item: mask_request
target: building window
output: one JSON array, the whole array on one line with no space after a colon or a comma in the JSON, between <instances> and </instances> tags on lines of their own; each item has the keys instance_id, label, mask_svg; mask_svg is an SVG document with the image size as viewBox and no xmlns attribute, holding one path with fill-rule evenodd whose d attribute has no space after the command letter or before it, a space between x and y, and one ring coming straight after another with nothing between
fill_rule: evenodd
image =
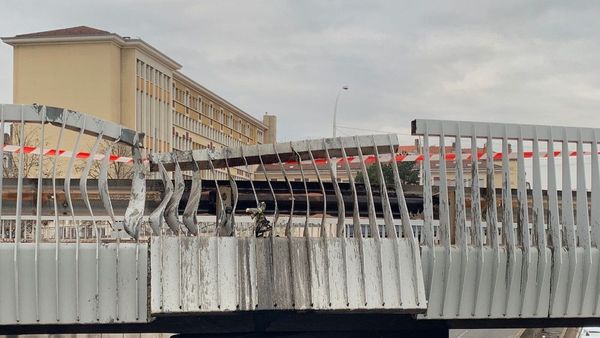
<instances>
[{"instance_id":1,"label":"building window","mask_svg":"<svg viewBox=\"0 0 600 338\"><path fill-rule=\"evenodd\" d=\"M264 139L263 132L259 130L258 132L257 130L257 141L261 143L264 143Z\"/></svg>"}]
</instances>

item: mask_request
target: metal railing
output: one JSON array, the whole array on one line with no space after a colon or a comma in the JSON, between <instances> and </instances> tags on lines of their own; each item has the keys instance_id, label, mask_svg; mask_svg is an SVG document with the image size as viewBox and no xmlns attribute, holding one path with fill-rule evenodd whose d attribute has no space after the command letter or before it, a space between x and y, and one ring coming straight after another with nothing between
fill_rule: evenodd
<instances>
[{"instance_id":1,"label":"metal railing","mask_svg":"<svg viewBox=\"0 0 600 338\"><path fill-rule=\"evenodd\" d=\"M144 136L119 125L66 109L34 105L0 105L0 130L9 132L0 142L3 161L0 171L0 261L2 290L0 294L0 324L31 323L83 323L115 321L145 321L145 287L139 282L140 272L145 272L145 257L140 258L143 251L136 232L143 214L145 170L143 166L140 145ZM109 154L114 147L130 147L134 161L133 190L127 191L130 196L124 215L115 216L108 190L109 157L99 153L101 144L106 144L105 154ZM89 189L95 190L104 207L91 208ZM122 236L113 234L123 229L133 237L135 243L120 243ZM95 175L92 188L89 179L95 169ZM134 257L133 264L127 256Z\"/></svg>"},{"instance_id":2,"label":"metal railing","mask_svg":"<svg viewBox=\"0 0 600 338\"><path fill-rule=\"evenodd\" d=\"M424 190L423 257L425 281L429 302L427 317L435 318L560 317L597 316L600 304L595 264L600 240L600 177L598 163L598 147L600 129L431 120L414 120L412 134L422 136L424 150L423 173ZM439 157L444 159L449 152L456 154L454 161L439 161L439 231L434 232L432 193L432 175L431 149L439 150ZM455 167L455 189L449 197L447 162ZM486 193L481 197L479 161L485 161ZM470 180L473 184L468 197L465 192L465 165L471 167ZM470 212L467 218L467 198L470 202ZM502 188L498 202L496 188ZM500 159L501 166L494 165ZM431 148L433 140L437 147ZM571 156L577 159L572 163Z\"/></svg>"},{"instance_id":3,"label":"metal railing","mask_svg":"<svg viewBox=\"0 0 600 338\"><path fill-rule=\"evenodd\" d=\"M399 140L393 135L373 135L212 149L149 155L151 170L160 172L165 192L159 205L148 216L153 233L151 267L153 273L151 309L156 314L266 309L400 309L411 312L422 312L426 305L420 263L419 247L414 235L396 161ZM201 180L203 170L214 175L217 169L226 169L228 181L212 180L211 184L216 194L216 206L212 231L203 232L197 214L207 180ZM249 166L258 166L253 179L246 181L235 181L232 171L239 168L249 172ZM298 164L301 177L300 182L292 181L286 169L288 164ZM350 163L356 157L365 184L357 184ZM341 164L350 182L341 184L337 179L337 163ZM378 183L370 182L367 157L372 158ZM249 195L253 197L246 210L238 210L242 198ZM191 184L187 185L183 178L183 171L191 171ZM383 175L383 165L391 166L392 175ZM279 172L267 171L266 166L273 164L279 167ZM328 181L321 175L324 166L329 173ZM165 235L167 228L173 235Z\"/></svg>"}]
</instances>

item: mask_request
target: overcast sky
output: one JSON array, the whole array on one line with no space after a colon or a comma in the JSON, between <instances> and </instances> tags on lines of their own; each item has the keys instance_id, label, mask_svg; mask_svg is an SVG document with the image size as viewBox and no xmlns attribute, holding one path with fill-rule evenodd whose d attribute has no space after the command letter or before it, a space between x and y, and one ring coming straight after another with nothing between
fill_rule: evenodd
<instances>
[{"instance_id":1,"label":"overcast sky","mask_svg":"<svg viewBox=\"0 0 600 338\"><path fill-rule=\"evenodd\" d=\"M600 21L598 17L600 1L433 1L423 2L405 1L142 1L124 0L78 1L56 0L51 1L1 0L0 36L4 36L81 25L85 25L117 33L123 36L140 37L182 64L184 73L259 119L265 111L279 116L279 141L331 135L332 112L337 91L344 84L351 88L341 96L338 112L338 125L408 135L410 122L413 118L430 118L600 127ZM12 49L3 43L0 47L0 102L12 102ZM340 128L340 134L363 134L369 131Z\"/></svg>"}]
</instances>

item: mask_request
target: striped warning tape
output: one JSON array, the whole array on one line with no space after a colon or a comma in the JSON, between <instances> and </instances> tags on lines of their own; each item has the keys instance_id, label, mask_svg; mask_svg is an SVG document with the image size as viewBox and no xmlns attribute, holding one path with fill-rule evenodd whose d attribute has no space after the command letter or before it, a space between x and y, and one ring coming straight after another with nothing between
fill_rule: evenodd
<instances>
[{"instance_id":1,"label":"striped warning tape","mask_svg":"<svg viewBox=\"0 0 600 338\"><path fill-rule=\"evenodd\" d=\"M75 156L79 159L87 159L91 156L89 152L75 152L64 150L49 149L43 148L43 155L48 156L55 156L58 152L58 156L67 158ZM419 162L424 160L424 154L396 154L396 162ZM133 158L126 156L121 156L110 154L110 161L122 163L133 163ZM26 154L40 154L40 147L24 146L22 151ZM15 145L5 145L2 151L12 153L18 153L22 147ZM379 157L380 162L389 162L391 158L391 154L380 154ZM374 164L376 161L375 155L365 156L365 164ZM456 153L448 153L444 155L446 161L456 161ZM359 156L347 156L348 163L359 163ZM471 153L463 153L461 156L463 161L468 161L473 159ZM495 161L503 159L502 152L494 152L492 157ZM487 156L486 152L479 152L477 155L478 160L486 160ZM440 154L433 154L429 156L431 161L440 161ZM327 160L324 158L315 158L316 164L326 164ZM523 152L524 158L532 158L534 153L530 151ZM95 154L94 160L100 160L104 159L105 154ZM549 157L549 153L540 151L539 156L545 158ZM517 159L517 153L513 152L509 154L509 159ZM560 157L562 153L561 151L554 151L553 157ZM568 156L573 157L577 155L577 151L571 151ZM286 164L297 164L297 161L287 161ZM344 163L344 159L340 158L336 163ZM302 161L302 164L311 164L311 161ZM584 152L584 155L591 155L591 152Z\"/></svg>"},{"instance_id":2,"label":"striped warning tape","mask_svg":"<svg viewBox=\"0 0 600 338\"><path fill-rule=\"evenodd\" d=\"M74 156L80 159L87 159L91 156L89 152L79 152L75 153L71 151L63 150L59 149L59 150L48 148L41 149L41 148L29 146L23 146L23 153L28 154L35 154L39 155L43 151L42 155L49 156L54 156L57 154L61 157L69 158ZM133 158L125 156L120 156L112 154L110 157L110 161L117 162L128 163L133 162ZM14 153L18 153L21 151L21 147L17 145L6 145L2 148L4 152ZM97 154L94 156L94 160L100 160L104 159L105 155L103 154Z\"/></svg>"},{"instance_id":3,"label":"striped warning tape","mask_svg":"<svg viewBox=\"0 0 600 338\"><path fill-rule=\"evenodd\" d=\"M424 154L396 154L396 162L420 162L424 160ZM383 163L390 161L392 154L379 154L379 161ZM366 164L373 164L377 161L375 155L364 156ZM444 155L446 161L454 161L458 158L455 153L448 153ZM469 161L473 159L471 153L462 153L461 157L463 161ZM493 160L496 161L503 159L503 153L499 152L493 152ZM347 159L349 163L359 163L359 156L348 156ZM486 152L480 152L476 155L478 160L486 160L487 156ZM440 155L438 154L430 154L430 161L440 161ZM524 158L532 158L534 153L530 151L523 152ZM327 160L323 158L315 159L316 164L326 164ZM545 158L549 157L549 153L545 152L540 152L539 155L541 158ZM516 159L518 154L513 152L509 154L509 159ZM562 156L560 151L556 151L552 154L556 157ZM569 152L569 156L573 157L577 155L577 151ZM345 159L341 158L336 160L338 164L344 163ZM288 161L287 164L297 164L297 161ZM302 161L302 164L310 164L310 161ZM584 155L591 155L591 152L584 152Z\"/></svg>"}]
</instances>

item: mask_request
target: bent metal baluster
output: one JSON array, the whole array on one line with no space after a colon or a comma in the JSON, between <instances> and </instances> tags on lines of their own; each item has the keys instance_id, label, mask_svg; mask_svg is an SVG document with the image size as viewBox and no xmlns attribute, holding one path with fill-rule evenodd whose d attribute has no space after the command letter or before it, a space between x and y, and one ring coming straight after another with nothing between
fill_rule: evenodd
<instances>
[{"instance_id":1,"label":"bent metal baluster","mask_svg":"<svg viewBox=\"0 0 600 338\"><path fill-rule=\"evenodd\" d=\"M121 244L121 263L116 264L114 239L109 236L119 222L131 223L133 219L124 215L126 206L119 200L119 214L113 211L108 190L109 183L104 169L97 171L94 166L107 156L98 153L101 142L115 142L138 149L143 136L120 125L66 109L35 105L18 105L2 104L0 108L0 126L12 125L8 139L13 139L12 144L2 141L3 163L0 175L0 191L4 192L0 207L3 240L0 244L0 282L4 286L0 292L0 325L77 324L136 322L146 322L146 282L141 276L147 276L146 255L140 255L137 264L135 260L136 244L129 241ZM145 203L143 169L139 171L140 184L134 187L141 201ZM97 178L101 186L97 193L88 181ZM9 236L5 230L5 224L15 231ZM142 252L147 251L147 244L140 243ZM139 209L140 219L144 211Z\"/></svg>"},{"instance_id":2,"label":"bent metal baluster","mask_svg":"<svg viewBox=\"0 0 600 338\"><path fill-rule=\"evenodd\" d=\"M483 200L486 206L486 224L481 224L478 201L472 201L470 223L473 240L467 247L467 253L458 254L464 249L464 233L460 222L453 226L458 243L449 247L452 260L441 264L433 264L433 271L428 274L429 278L448 272L446 289L441 289L442 282L434 277L427 296L429 303L426 319L450 319L557 318L590 317L596 315L599 279L591 276L591 271L597 271L599 253L597 241L598 223L594 218L598 192L598 129L434 120L414 120L412 127L413 136L440 136L440 154L443 150L442 137L471 138L472 183L470 188L479 190L480 179L475 167L479 156L477 145L478 137L487 141L481 153L487 163L486 188ZM449 185L450 175L441 173L446 158L442 154L439 158L441 187ZM497 224L496 195L502 195L501 230ZM546 160L548 169L544 182L540 168L541 160ZM591 172L591 206L586 178L586 172ZM426 164L422 175L429 179L432 175L432 167ZM462 150L457 144L454 155L457 162L463 157ZM456 207L463 211L466 202L461 197L456 199ZM444 305L461 310L456 314L439 309ZM583 146L591 144L591 164L583 158L590 154ZM528 159L532 160L532 178L528 178ZM472 199L480 199L479 191L471 191ZM425 252L440 250L430 244ZM576 173L576 187L572 182L571 171ZM502 182L501 192L495 189L496 182ZM554 142L561 143L561 150L556 152ZM431 189L426 184L424 194L431 195ZM570 156L577 156L576 164L569 161ZM531 142L532 151L527 150L525 142ZM562 171L561 180L557 176L557 166ZM513 206L517 206L518 213L513 215ZM546 146L546 152L539 151L542 146ZM555 157L559 158L561 163L557 165ZM467 290L476 290L472 295ZM516 153L512 149L516 142ZM590 211L594 221L590 222ZM481 239L483 228L486 232ZM563 186L559 192L557 186Z\"/></svg>"},{"instance_id":3,"label":"bent metal baluster","mask_svg":"<svg viewBox=\"0 0 600 338\"><path fill-rule=\"evenodd\" d=\"M190 309L202 312L222 311L229 309L291 310L296 309L343 310L352 309L399 309L414 313L423 312L426 306L420 259L404 198L392 196L403 190L397 177L390 182L383 175L381 158L396 158L398 139L387 135L373 135L259 145L253 145L216 149L208 149L149 155L150 170L171 171L197 169L215 182L205 190L221 193L199 197L199 209L219 214L222 221L224 205L229 205L222 192L232 188L232 206L249 200L253 219L242 213L236 213L236 230L188 237L183 252L194 247L194 260L206 265L191 267L194 278L183 277L185 281L178 280L179 273L160 265L169 257L176 257L179 247L163 235L151 237L152 271L161 270L160 278L152 278L151 312L158 314L186 313ZM244 222L264 223L269 223L272 229L269 238L255 237L255 231L243 232ZM372 189L365 160L375 164L382 186ZM337 182L335 166L339 163L344 165L352 183ZM249 178L234 177L235 173L248 172L251 166L259 166L247 186L243 181ZM354 183L355 169L350 167L350 161L357 161L365 183ZM301 183L294 179L287 164L299 165ZM162 203L152 214L153 224L160 222ZM346 233L346 215L352 215L353 232ZM192 188L189 192L188 201L197 201L199 192ZM280 215L287 217L284 229L276 226ZM219 168L227 172L227 180L218 180ZM275 171L267 172L269 164L279 169L279 176ZM399 208L393 209L390 202L398 198ZM183 297L176 301L178 295L198 294L198 297ZM363 233L361 225L369 223L368 231ZM321 175L328 171L330 182ZM303 210L305 217L293 217ZM401 223L404 229L398 232L396 225ZM272 213L273 217L267 220L266 213ZM388 189L387 184L392 184L395 189ZM399 176L397 166L393 173ZM248 243L246 236L254 237ZM216 241L211 236L220 236Z\"/></svg>"},{"instance_id":4,"label":"bent metal baluster","mask_svg":"<svg viewBox=\"0 0 600 338\"><path fill-rule=\"evenodd\" d=\"M414 120L412 133L423 138L423 155L401 155L398 138L390 134L331 138L150 154L144 159L143 135L114 123L65 109L33 105L0 105L0 128L9 124L18 142L1 142L5 163L0 169L0 217L2 236L0 252L0 325L45 325L145 323L160 315L186 316L201 313L262 310L387 311L416 315L421 320L594 317L598 311L600 214L592 207L599 203L598 129L429 120ZM400 161L416 161L422 180L421 210L410 215L400 167ZM115 162L127 164L131 177L117 177ZM131 157L111 155L118 147L131 147ZM541 171L542 164L549 166L545 177Z\"/></svg>"}]
</instances>

